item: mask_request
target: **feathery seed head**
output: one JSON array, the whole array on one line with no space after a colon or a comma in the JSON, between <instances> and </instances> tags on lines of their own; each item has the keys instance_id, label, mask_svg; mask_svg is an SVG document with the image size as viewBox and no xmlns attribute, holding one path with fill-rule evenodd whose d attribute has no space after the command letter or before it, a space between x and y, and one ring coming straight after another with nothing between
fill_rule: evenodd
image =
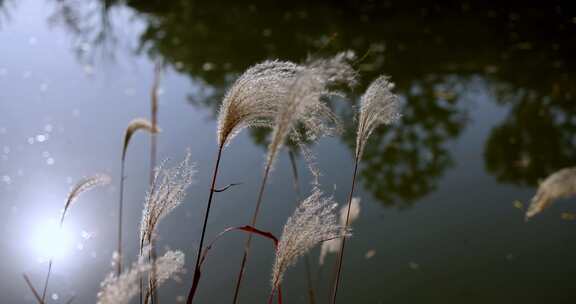
<instances>
[{"instance_id":1,"label":"feathery seed head","mask_svg":"<svg viewBox=\"0 0 576 304\"><path fill-rule=\"evenodd\" d=\"M142 275L150 272L153 266L144 259L139 259L139 261L135 262L130 269L117 276L114 272L109 273L101 283L101 288L97 296L98 299L97 304L126 304L130 303L131 299L139 293L140 287L139 282ZM184 254L180 251L169 251L155 261L156 281L157 287L170 278L183 271L184 261Z\"/></svg>"},{"instance_id":2,"label":"feathery seed head","mask_svg":"<svg viewBox=\"0 0 576 304\"><path fill-rule=\"evenodd\" d=\"M283 230L276 253L275 261L272 273L272 288L276 288L282 282L283 276L287 268L295 264L297 259L321 242L340 237L347 233L337 222L337 218L335 213L336 204L331 197L327 198L322 197L323 193L318 189L314 189L312 193L309 197L302 201L293 214L288 219Z\"/></svg>"},{"instance_id":3,"label":"feathery seed head","mask_svg":"<svg viewBox=\"0 0 576 304\"><path fill-rule=\"evenodd\" d=\"M361 158L366 143L371 134L376 128L382 124L387 125L391 124L400 118L398 96L391 92L394 86L387 76L381 76L372 82L362 97L360 103L359 118L356 145L356 157Z\"/></svg>"},{"instance_id":4,"label":"feathery seed head","mask_svg":"<svg viewBox=\"0 0 576 304\"><path fill-rule=\"evenodd\" d=\"M81 193L85 192L95 187L100 186L106 185L110 183L111 179L108 175L104 174L96 174L94 176L80 180L72 189L69 194L66 201L65 206L62 213L60 223L62 224L66 213L70 206L74 203Z\"/></svg>"},{"instance_id":5,"label":"feathery seed head","mask_svg":"<svg viewBox=\"0 0 576 304\"><path fill-rule=\"evenodd\" d=\"M183 252L179 251L167 251L164 255L156 260L156 267L155 271L156 279L156 284L160 285L166 281L171 278L176 274L182 272L185 261L185 256Z\"/></svg>"},{"instance_id":6,"label":"feathery seed head","mask_svg":"<svg viewBox=\"0 0 576 304\"><path fill-rule=\"evenodd\" d=\"M526 220L541 212L552 204L555 199L564 198L576 195L576 167L564 168L548 176L539 186L536 194L532 199L526 213Z\"/></svg>"},{"instance_id":7,"label":"feathery seed head","mask_svg":"<svg viewBox=\"0 0 576 304\"><path fill-rule=\"evenodd\" d=\"M186 190L193 181L193 177L196 172L194 164L190 162L190 152L187 152L185 159L177 166L173 168L165 169L163 163L155 169L153 183L146 196L145 201L145 205L140 226L140 235L141 247L148 244L154 236L155 230L159 221L163 218L175 208L182 203L186 194Z\"/></svg>"},{"instance_id":8,"label":"feathery seed head","mask_svg":"<svg viewBox=\"0 0 576 304\"><path fill-rule=\"evenodd\" d=\"M358 74L349 62L355 58L354 51L344 51L332 57L327 58L309 59L307 64L308 68L312 69L324 79L329 86L333 86L342 85L350 87L354 87L357 83Z\"/></svg>"},{"instance_id":9,"label":"feathery seed head","mask_svg":"<svg viewBox=\"0 0 576 304\"><path fill-rule=\"evenodd\" d=\"M126 130L125 131L123 148L122 155L122 159L125 159L126 151L129 144L131 138L136 131L141 130L147 131L148 133L153 134L160 132L160 130L157 126L153 127L151 122L144 118L136 118L130 122Z\"/></svg>"},{"instance_id":10,"label":"feathery seed head","mask_svg":"<svg viewBox=\"0 0 576 304\"><path fill-rule=\"evenodd\" d=\"M344 84L351 86L356 83L356 71L347 63L346 56L342 53L328 59L320 59L310 60L297 72L282 101L275 116L271 143L269 143L267 161L271 166L277 154L289 135L297 142L303 140L298 131L298 127L303 126L307 141L313 141L323 135L332 133L341 129L339 121L329 106L322 102L323 97L338 94L332 87Z\"/></svg>"},{"instance_id":11,"label":"feathery seed head","mask_svg":"<svg viewBox=\"0 0 576 304\"><path fill-rule=\"evenodd\" d=\"M276 113L281 97L287 93L287 89L290 84L301 67L291 62L274 60L272 61L265 61L254 66L245 71L235 82L225 96L221 106L218 118L218 142L221 146L225 145L238 133L244 128L255 126L271 126L271 122Z\"/></svg>"}]
</instances>

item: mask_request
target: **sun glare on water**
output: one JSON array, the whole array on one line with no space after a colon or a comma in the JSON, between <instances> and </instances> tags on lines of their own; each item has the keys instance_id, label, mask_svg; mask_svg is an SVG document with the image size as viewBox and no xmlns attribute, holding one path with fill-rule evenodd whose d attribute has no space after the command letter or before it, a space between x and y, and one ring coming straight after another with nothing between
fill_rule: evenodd
<instances>
[{"instance_id":1,"label":"sun glare on water","mask_svg":"<svg viewBox=\"0 0 576 304\"><path fill-rule=\"evenodd\" d=\"M65 224L62 228L56 220L47 220L36 225L33 229L30 240L30 244L34 253L39 261L42 261L50 259L60 259L65 257L71 253L73 245L73 236L70 230L65 227Z\"/></svg>"}]
</instances>

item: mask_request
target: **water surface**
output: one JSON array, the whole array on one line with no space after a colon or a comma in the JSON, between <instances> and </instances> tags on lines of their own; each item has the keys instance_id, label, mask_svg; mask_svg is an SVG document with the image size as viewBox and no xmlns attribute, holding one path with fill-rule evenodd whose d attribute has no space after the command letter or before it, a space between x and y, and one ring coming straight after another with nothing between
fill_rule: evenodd
<instances>
[{"instance_id":1,"label":"water surface","mask_svg":"<svg viewBox=\"0 0 576 304\"><path fill-rule=\"evenodd\" d=\"M159 247L184 250L189 271L177 282L168 283L159 293L164 303L181 300L189 288L216 148L216 113L225 90L246 67L271 57L302 62L309 55L326 56L350 49L357 53L361 82L346 100L332 101L350 131L340 136L322 139L314 146L324 191L343 204L351 181L354 139L352 107L370 81L380 74L390 75L403 104L403 119L393 127L379 129L372 137L361 166L357 195L362 199L362 211L347 249L340 303L479 303L540 302L573 303L576 241L574 221L566 220L566 214L576 212L570 199L562 200L527 224L515 201L527 204L541 179L559 169L576 164L576 117L575 90L576 12L562 2L541 4L531 1L520 7L500 7L478 1L449 5L425 2L319 1L314 2L220 1L58 1L0 0L0 215L2 230L0 261L2 303L31 303L35 302L20 275L28 273L36 286L41 286L49 255L56 255L48 303L64 303L74 295L76 303L94 303L100 282L111 269L110 262L114 246L121 144L124 130L131 118L150 116L150 92L156 63L164 65L159 93L159 158L179 162L189 149L199 173L182 206L159 225ZM221 185L240 181L242 185L217 195L208 229L209 240L225 227L246 224L252 211L264 160L267 132L252 129L236 137L223 156ZM149 172L149 139L141 133L134 137L127 156L125 239L130 261L136 256L138 229ZM234 234L220 242L207 261L197 303L223 303L231 301L233 286L241 257L244 235ZM279 235L286 218L294 211L296 198L287 151L282 152L267 188L259 227ZM268 240L255 240L242 296L243 303L260 303L267 298L273 252ZM55 239L52 234L69 188L80 178L100 172L113 176L113 186L85 193L65 221L64 236ZM303 262L288 272L284 286L286 303L306 303L306 283ZM323 268L317 263L317 249L311 256L318 302L326 302L334 255ZM301 157L297 157L301 188L308 193L311 178Z\"/></svg>"}]
</instances>

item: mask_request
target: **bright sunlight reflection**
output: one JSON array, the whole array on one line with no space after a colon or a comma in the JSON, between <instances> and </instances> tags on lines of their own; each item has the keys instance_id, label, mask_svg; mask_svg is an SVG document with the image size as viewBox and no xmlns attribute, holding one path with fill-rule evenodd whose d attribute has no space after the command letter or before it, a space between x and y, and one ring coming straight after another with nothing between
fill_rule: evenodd
<instances>
[{"instance_id":1,"label":"bright sunlight reflection","mask_svg":"<svg viewBox=\"0 0 576 304\"><path fill-rule=\"evenodd\" d=\"M34 253L39 260L47 260L51 258L58 259L62 258L69 254L71 251L73 243L73 237L71 231L67 230L65 225L61 228L57 220L49 220L48 221L40 222L37 226L33 228L30 243Z\"/></svg>"}]
</instances>

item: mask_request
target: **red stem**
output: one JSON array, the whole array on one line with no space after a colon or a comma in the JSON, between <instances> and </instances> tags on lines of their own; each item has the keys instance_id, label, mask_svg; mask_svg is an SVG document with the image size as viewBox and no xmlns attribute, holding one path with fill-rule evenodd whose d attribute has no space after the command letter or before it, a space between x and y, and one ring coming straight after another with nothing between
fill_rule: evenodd
<instances>
[{"instance_id":1,"label":"red stem","mask_svg":"<svg viewBox=\"0 0 576 304\"><path fill-rule=\"evenodd\" d=\"M192 286L189 295L189 300L192 301L194 297L200 280L201 274L200 270L202 265L206 258L209 251L220 238L221 237L228 232L238 230L250 233L251 235L252 233L271 239L274 243L274 247L276 252L278 245L278 240L272 233L260 230L251 226L242 226L240 227L230 227L226 229L217 235L206 247L200 259L198 266L195 270Z\"/></svg>"},{"instance_id":2,"label":"red stem","mask_svg":"<svg viewBox=\"0 0 576 304\"><path fill-rule=\"evenodd\" d=\"M245 246L244 254L242 259L240 271L239 271L235 288L233 303L234 304L238 303L239 297L239 292L245 270L246 265L252 238L252 234L249 234ZM271 162L268 161L260 187L255 209L252 218L250 225L255 226L260 209L262 201L264 191L271 166Z\"/></svg>"}]
</instances>

